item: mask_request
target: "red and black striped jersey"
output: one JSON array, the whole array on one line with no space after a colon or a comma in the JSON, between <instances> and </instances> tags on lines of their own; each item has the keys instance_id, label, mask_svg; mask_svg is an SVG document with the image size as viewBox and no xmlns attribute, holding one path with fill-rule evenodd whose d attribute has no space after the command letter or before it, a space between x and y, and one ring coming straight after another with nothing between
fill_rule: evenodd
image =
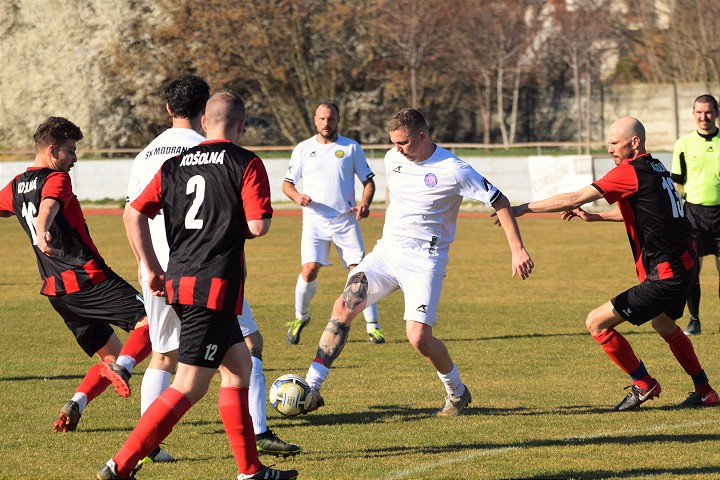
<instances>
[{"instance_id":1,"label":"red and black striped jersey","mask_svg":"<svg viewBox=\"0 0 720 480\"><path fill-rule=\"evenodd\" d=\"M169 260L166 276L167 303L199 306L215 310L232 311L238 314L242 312L244 277L244 244L248 231L247 221L272 217L269 180L263 163L254 153L227 141L206 141L182 154L167 161L131 206L152 219L162 208L169 247Z\"/></svg>"},{"instance_id":2,"label":"red and black striped jersey","mask_svg":"<svg viewBox=\"0 0 720 480\"><path fill-rule=\"evenodd\" d=\"M32 243L37 260L39 271L43 282L40 293L49 296L57 296L76 292L91 285L99 283L107 278L111 271L99 253L90 236L79 202L73 193L71 180L67 173L45 168L31 168L15 177L0 193L0 210L13 211ZM52 239L50 245L62 253L49 257L43 254L37 247L36 223L41 201L49 198L58 201L61 207L49 228Z\"/></svg>"},{"instance_id":3,"label":"red and black striped jersey","mask_svg":"<svg viewBox=\"0 0 720 480\"><path fill-rule=\"evenodd\" d=\"M696 260L696 256L689 223L685 217L680 197L666 168L659 160L653 158L647 153L631 159L625 160L607 173L604 177L593 184L610 204L617 202L622 214L634 257L638 277L641 282L647 279L653 280L670 278L693 267Z\"/></svg>"}]
</instances>

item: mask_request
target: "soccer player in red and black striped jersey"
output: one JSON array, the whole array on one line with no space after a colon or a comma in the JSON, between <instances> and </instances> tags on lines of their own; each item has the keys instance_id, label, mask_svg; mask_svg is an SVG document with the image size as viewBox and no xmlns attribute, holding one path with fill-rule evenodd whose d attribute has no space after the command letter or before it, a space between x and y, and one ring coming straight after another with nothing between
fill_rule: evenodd
<instances>
[{"instance_id":1,"label":"soccer player in red and black striped jersey","mask_svg":"<svg viewBox=\"0 0 720 480\"><path fill-rule=\"evenodd\" d=\"M626 321L638 326L649 322L668 344L670 350L694 383L694 390L680 406L713 406L720 402L717 392L713 390L688 338L675 323L682 316L685 302L696 280L698 261L688 222L685 217L680 197L664 165L645 151L645 128L636 118L624 117L612 124L608 133L609 152L616 166L603 177L581 190L514 207L515 216L535 212L563 212L561 218L568 220L578 217L586 221L624 221L634 258L639 284L618 295L605 304L590 312L586 321L586 327L605 352L632 380L630 391L614 409L618 411L635 409L648 400L659 396L661 389L659 382L651 376L628 342L614 327ZM588 213L579 207L604 197L610 204L617 203L619 208L597 213Z\"/></svg>"},{"instance_id":2,"label":"soccer player in red and black striped jersey","mask_svg":"<svg viewBox=\"0 0 720 480\"><path fill-rule=\"evenodd\" d=\"M269 181L263 163L255 154L232 143L244 130L245 110L242 98L234 90L220 90L208 100L202 122L208 140L165 162L126 214L126 224L140 259L147 268L149 290L156 295L164 295L178 315L181 324L176 375L174 381L147 409L118 453L103 466L97 476L101 480L131 477L139 461L160 444L186 412L206 394L213 376L219 368L222 378L218 401L220 415L238 468L238 479L293 479L298 475L296 470L281 471L267 468L259 461L248 400L251 366L251 359L236 317L242 310L245 275L244 240L265 235L270 227L272 212ZM168 268L164 272L153 249L148 223L162 208L169 249Z\"/></svg>"},{"instance_id":3,"label":"soccer player in red and black striped jersey","mask_svg":"<svg viewBox=\"0 0 720 480\"><path fill-rule=\"evenodd\" d=\"M108 267L91 239L79 202L73 193L69 171L77 160L76 143L84 137L81 130L66 118L50 117L38 127L34 135L36 157L34 163L23 173L16 176L0 193L0 216L5 217L15 215L30 239L35 253L42 282L41 294L45 295L73 333L78 343L88 356L96 355L102 360L88 371L73 397L61 409L54 426L56 432L74 431L87 404L100 394L112 383L119 394L125 397L130 394L128 382L131 369L151 353L146 317L141 295ZM131 333L123 347L111 324Z\"/></svg>"}]
</instances>

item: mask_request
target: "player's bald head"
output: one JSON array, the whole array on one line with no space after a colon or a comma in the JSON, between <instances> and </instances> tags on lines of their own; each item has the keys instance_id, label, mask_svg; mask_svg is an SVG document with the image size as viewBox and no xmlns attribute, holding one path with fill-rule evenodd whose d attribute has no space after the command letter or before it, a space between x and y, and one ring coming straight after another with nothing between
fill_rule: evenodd
<instances>
[{"instance_id":1,"label":"player's bald head","mask_svg":"<svg viewBox=\"0 0 720 480\"><path fill-rule=\"evenodd\" d=\"M245 106L241 96L238 92L232 89L222 89L211 96L207 103L205 111L205 115L208 125L212 127L221 125L228 126L233 126L238 125L245 120Z\"/></svg>"},{"instance_id":2,"label":"player's bald head","mask_svg":"<svg viewBox=\"0 0 720 480\"><path fill-rule=\"evenodd\" d=\"M645 144L646 136L645 129L642 123L637 119L633 117L623 117L613 123L610 128L610 132L614 133L614 136L619 138L628 139L635 137L639 138L641 146Z\"/></svg>"}]
</instances>

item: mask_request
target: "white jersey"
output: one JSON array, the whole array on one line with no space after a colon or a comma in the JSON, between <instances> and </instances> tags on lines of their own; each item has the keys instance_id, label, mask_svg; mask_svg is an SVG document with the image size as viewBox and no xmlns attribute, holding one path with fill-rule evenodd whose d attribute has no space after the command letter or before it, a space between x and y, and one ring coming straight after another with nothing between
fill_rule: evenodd
<instances>
[{"instance_id":1,"label":"white jersey","mask_svg":"<svg viewBox=\"0 0 720 480\"><path fill-rule=\"evenodd\" d=\"M400 249L407 253L416 253L418 264L444 270L450 243L454 240L459 209L464 197L482 202L488 207L501 196L501 192L471 166L443 148L436 146L434 153L423 162L411 162L395 149L388 151L384 159L389 193L389 205L386 212L382 238L377 243L381 249Z\"/></svg>"},{"instance_id":2,"label":"white jersey","mask_svg":"<svg viewBox=\"0 0 720 480\"><path fill-rule=\"evenodd\" d=\"M157 137L137 155L133 163L129 180L126 201L131 203L139 196L166 160L180 154L186 150L195 146L206 139L203 136L191 129L183 128L169 128ZM163 216L158 214L154 219L149 220L150 229L153 246L159 261L163 269L167 268L169 250ZM141 270L144 279L147 279L147 272L144 266Z\"/></svg>"},{"instance_id":3,"label":"white jersey","mask_svg":"<svg viewBox=\"0 0 720 480\"><path fill-rule=\"evenodd\" d=\"M302 192L312 199L311 205L303 208L303 214L311 216L315 215L328 219L347 213L352 207L356 206L354 177L357 176L362 183L375 176L367 162L365 154L358 143L345 137L338 136L336 143L320 144L314 136L297 144L292 153L290 164L284 179L296 186L302 179Z\"/></svg>"}]
</instances>

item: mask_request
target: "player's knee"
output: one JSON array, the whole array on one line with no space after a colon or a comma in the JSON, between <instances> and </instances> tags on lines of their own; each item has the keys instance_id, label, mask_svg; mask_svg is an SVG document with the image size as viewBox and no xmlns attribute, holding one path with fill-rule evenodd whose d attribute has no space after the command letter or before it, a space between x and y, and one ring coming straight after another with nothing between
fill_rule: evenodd
<instances>
[{"instance_id":1,"label":"player's knee","mask_svg":"<svg viewBox=\"0 0 720 480\"><path fill-rule=\"evenodd\" d=\"M348 280L341 297L347 309L353 311L363 309L367 302L368 288L368 281L364 272L360 272L351 276Z\"/></svg>"}]
</instances>

